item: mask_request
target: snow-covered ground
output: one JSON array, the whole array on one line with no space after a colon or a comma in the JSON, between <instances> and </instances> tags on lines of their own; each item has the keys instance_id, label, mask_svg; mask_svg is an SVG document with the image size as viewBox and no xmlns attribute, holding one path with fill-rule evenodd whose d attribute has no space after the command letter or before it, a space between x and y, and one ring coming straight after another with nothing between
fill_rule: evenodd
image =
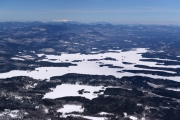
<instances>
[{"instance_id":1,"label":"snow-covered ground","mask_svg":"<svg viewBox=\"0 0 180 120\"><path fill-rule=\"evenodd\" d=\"M21 117L21 114L26 115L28 114L28 113L24 111L22 114L22 111L20 115L20 111L18 110L13 110L5 109L5 111L0 113L0 117L7 115L11 116L10 117L15 119L16 118L20 118Z\"/></svg>"},{"instance_id":2,"label":"snow-covered ground","mask_svg":"<svg viewBox=\"0 0 180 120\"><path fill-rule=\"evenodd\" d=\"M57 112L62 112L63 114L67 113L76 112L80 112L80 113L84 111L84 107L83 109L81 105L64 105L63 108L58 109Z\"/></svg>"},{"instance_id":3,"label":"snow-covered ground","mask_svg":"<svg viewBox=\"0 0 180 120\"><path fill-rule=\"evenodd\" d=\"M63 113L62 116L63 117L67 118L65 117L70 116L79 117L86 118L92 120L105 120L105 117L100 117L86 116L75 114L65 114L67 113L76 112L80 112L80 113L84 112L84 107L83 109L81 105L77 105L67 104L63 106L63 108L58 109L57 112L62 112Z\"/></svg>"}]
</instances>

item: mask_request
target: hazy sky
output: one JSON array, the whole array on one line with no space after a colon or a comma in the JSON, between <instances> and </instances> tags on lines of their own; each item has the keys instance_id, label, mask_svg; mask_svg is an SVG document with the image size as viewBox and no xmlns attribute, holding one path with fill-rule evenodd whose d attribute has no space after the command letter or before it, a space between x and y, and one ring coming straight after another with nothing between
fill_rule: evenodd
<instances>
[{"instance_id":1,"label":"hazy sky","mask_svg":"<svg viewBox=\"0 0 180 120\"><path fill-rule=\"evenodd\" d=\"M85 22L96 22L101 21L115 23L160 23L164 24L169 23L176 24L176 23L180 24L180 0L0 0L0 21L48 21L66 19L74 21Z\"/></svg>"}]
</instances>

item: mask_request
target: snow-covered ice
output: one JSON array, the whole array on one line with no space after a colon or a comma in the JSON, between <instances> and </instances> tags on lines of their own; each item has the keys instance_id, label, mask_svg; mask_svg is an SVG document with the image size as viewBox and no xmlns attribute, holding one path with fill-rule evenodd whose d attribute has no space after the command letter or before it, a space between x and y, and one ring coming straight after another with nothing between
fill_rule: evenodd
<instances>
[{"instance_id":1,"label":"snow-covered ice","mask_svg":"<svg viewBox=\"0 0 180 120\"><path fill-rule=\"evenodd\" d=\"M76 60L80 60L83 62L72 62L78 65L77 66L61 67L39 67L35 69L36 70L30 72L18 70L13 70L9 72L3 73L0 74L0 78L5 78L17 76L27 76L31 77L35 79L50 79L50 77L55 76L60 76L69 73L87 74L94 75L112 75L116 77L120 78L124 76L134 76L136 75L141 76L145 76L153 78L169 79L171 80L180 81L179 76L171 77L166 77L157 75L145 74L141 73L137 74L126 72L122 72L120 73L116 71L129 70L146 70L155 71L151 69L147 69L134 67L136 64L149 66L156 67L176 68L180 68L180 65L174 65L168 66L160 65L156 65L156 62L139 61L141 60L139 59L147 59L142 57L140 53L144 53L148 51L148 49L144 48L136 48L138 49L133 49L130 51L125 51L117 50L109 51L105 53L91 54L79 54L81 53L73 54L63 53L60 55L54 55L36 54L39 56L37 57L42 57L44 55L47 57L46 58L38 61L47 61L55 63L67 63L67 60L71 62L72 61ZM106 66L102 67L98 66L100 65L104 65L105 64L111 64L114 66L120 66L125 68L110 68ZM116 59L116 61L110 60L105 60L103 59L108 57ZM89 61L89 59L97 59L100 61ZM128 62L134 64L123 64L123 62ZM165 71L163 72L173 73L175 73L171 71ZM26 58L28 57L32 58L26 54ZM164 71L162 70L155 70L156 71Z\"/></svg>"},{"instance_id":2,"label":"snow-covered ice","mask_svg":"<svg viewBox=\"0 0 180 120\"><path fill-rule=\"evenodd\" d=\"M167 90L170 90L180 92L180 88L174 89L176 88L167 88Z\"/></svg>"},{"instance_id":3,"label":"snow-covered ice","mask_svg":"<svg viewBox=\"0 0 180 120\"><path fill-rule=\"evenodd\" d=\"M92 99L98 97L98 94L96 94L92 93L96 91L102 90L103 86L94 86L82 85L74 84L76 85L70 84L64 84L56 86L56 88L51 92L45 94L43 98L43 99L48 98L52 99L64 97L71 96L79 96L84 97L88 99ZM84 91L88 91L89 93L78 94L80 93L77 91L81 90L84 89Z\"/></svg>"},{"instance_id":4,"label":"snow-covered ice","mask_svg":"<svg viewBox=\"0 0 180 120\"><path fill-rule=\"evenodd\" d=\"M91 120L107 120L107 118L105 117L101 117L87 116L80 115L72 114L67 114L69 115L64 115L62 116L66 118L68 116L80 117L85 118Z\"/></svg>"},{"instance_id":5,"label":"snow-covered ice","mask_svg":"<svg viewBox=\"0 0 180 120\"><path fill-rule=\"evenodd\" d=\"M81 117L86 118L92 120L106 120L106 118L102 117L97 117L87 116L83 116Z\"/></svg>"}]
</instances>

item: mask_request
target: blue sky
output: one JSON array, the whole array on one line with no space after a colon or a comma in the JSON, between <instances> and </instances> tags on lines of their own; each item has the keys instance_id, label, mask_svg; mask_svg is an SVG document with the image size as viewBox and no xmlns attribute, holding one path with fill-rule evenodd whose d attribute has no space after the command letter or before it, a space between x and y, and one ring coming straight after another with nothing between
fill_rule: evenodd
<instances>
[{"instance_id":1,"label":"blue sky","mask_svg":"<svg viewBox=\"0 0 180 120\"><path fill-rule=\"evenodd\" d=\"M99 22L101 21L113 23L133 23L168 24L180 24L180 0L0 0L0 21L48 21L65 19L74 21L83 22Z\"/></svg>"}]
</instances>

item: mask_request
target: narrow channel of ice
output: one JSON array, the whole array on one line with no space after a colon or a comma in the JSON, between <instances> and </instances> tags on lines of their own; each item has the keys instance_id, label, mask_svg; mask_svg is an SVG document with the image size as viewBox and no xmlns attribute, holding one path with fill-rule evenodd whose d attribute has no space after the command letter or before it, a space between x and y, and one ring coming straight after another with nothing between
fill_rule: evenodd
<instances>
[{"instance_id":1,"label":"narrow channel of ice","mask_svg":"<svg viewBox=\"0 0 180 120\"><path fill-rule=\"evenodd\" d=\"M152 87L157 88L161 88L165 86L161 85L158 85L148 82L148 86L149 85Z\"/></svg>"},{"instance_id":2,"label":"narrow channel of ice","mask_svg":"<svg viewBox=\"0 0 180 120\"><path fill-rule=\"evenodd\" d=\"M10 58L13 60L19 60L24 61L25 59L14 57Z\"/></svg>"},{"instance_id":3,"label":"narrow channel of ice","mask_svg":"<svg viewBox=\"0 0 180 120\"><path fill-rule=\"evenodd\" d=\"M86 118L92 120L106 120L106 118L104 117L95 117L87 116L83 116L81 117Z\"/></svg>"},{"instance_id":4,"label":"narrow channel of ice","mask_svg":"<svg viewBox=\"0 0 180 120\"><path fill-rule=\"evenodd\" d=\"M178 89L172 88L167 88L167 90L170 90L180 92L180 87L179 89L177 88Z\"/></svg>"},{"instance_id":5,"label":"narrow channel of ice","mask_svg":"<svg viewBox=\"0 0 180 120\"><path fill-rule=\"evenodd\" d=\"M107 118L105 117L100 117L86 116L73 114L67 114L69 115L64 115L62 116L66 118L67 116L71 116L78 117L85 118L89 120L107 120Z\"/></svg>"}]
</instances>

